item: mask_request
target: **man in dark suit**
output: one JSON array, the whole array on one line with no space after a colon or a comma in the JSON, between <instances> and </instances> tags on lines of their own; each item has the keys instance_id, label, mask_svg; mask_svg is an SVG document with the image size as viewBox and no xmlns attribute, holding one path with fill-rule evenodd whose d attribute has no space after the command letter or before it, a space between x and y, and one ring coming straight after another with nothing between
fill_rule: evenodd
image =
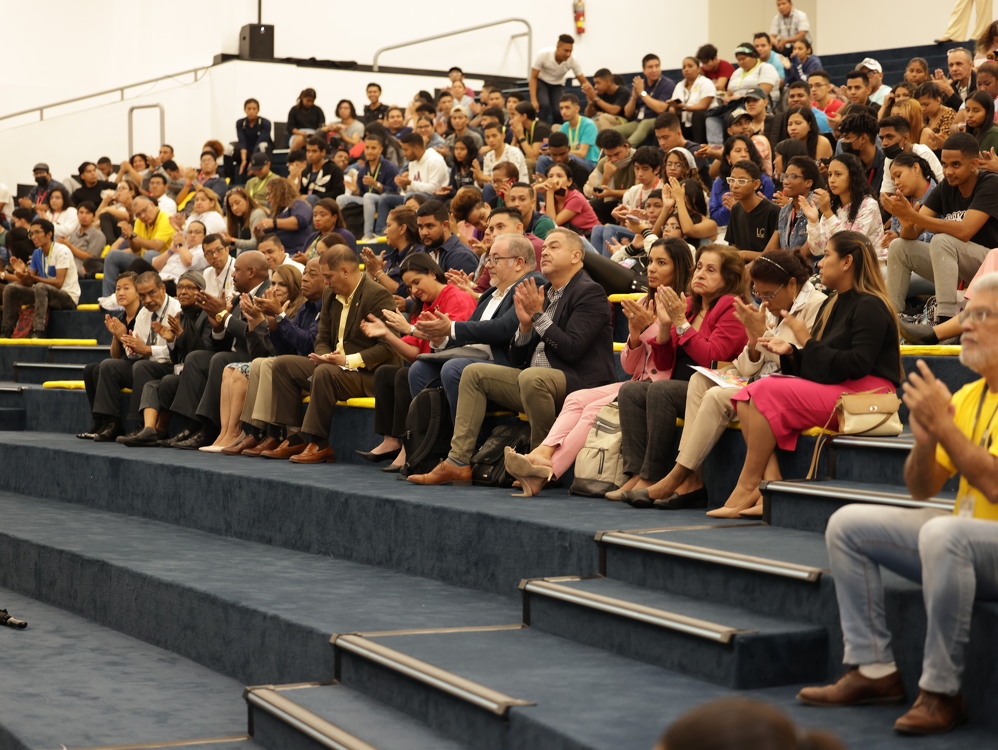
<instances>
[{"instance_id":1,"label":"man in dark suit","mask_svg":"<svg viewBox=\"0 0 998 750\"><path fill-rule=\"evenodd\" d=\"M246 340L248 326L240 309L238 296L234 300L230 311L225 299L200 291L196 302L205 312L212 327L212 350L192 351L185 359L176 394L169 410L191 420L191 426L171 440L161 443L170 447L193 450L209 445L213 441L220 422L220 398L222 374L226 364L250 361ZM255 297L261 296L270 285L266 256L258 251L248 251L240 255L235 261L232 274L235 291Z\"/></svg>"},{"instance_id":2,"label":"man in dark suit","mask_svg":"<svg viewBox=\"0 0 998 750\"><path fill-rule=\"evenodd\" d=\"M579 389L592 388L612 382L614 373L610 307L603 288L583 272L584 247L578 234L558 227L547 235L542 253L541 271L551 284L547 289L538 286L532 279L523 281L514 291L514 306L519 323L510 353L511 366L477 363L465 368L460 382L454 433L448 458L428 474L408 476L408 481L421 484L468 483L471 478L470 461L489 399L507 408L526 412L531 428L531 449L539 444L550 429L567 394Z\"/></svg>"},{"instance_id":3,"label":"man in dark suit","mask_svg":"<svg viewBox=\"0 0 998 750\"><path fill-rule=\"evenodd\" d=\"M526 277L534 278L537 283L544 283L544 278L534 271L536 264L535 251L531 242L521 234L501 234L493 240L484 264L490 272L493 285L479 297L478 305L469 320L453 322L445 313L431 313L416 323L417 331L430 339L433 348L441 351L441 358L418 358L409 369L409 384L413 397L433 381L439 380L445 389L453 421L456 417L459 383L463 371L468 365L489 360L496 364L507 366L511 365L510 350L518 322L513 302L515 286ZM469 356L454 356L446 360L447 350L466 349ZM474 356L473 349L479 349L481 356Z\"/></svg>"},{"instance_id":4,"label":"man in dark suit","mask_svg":"<svg viewBox=\"0 0 998 750\"><path fill-rule=\"evenodd\" d=\"M288 459L296 463L335 462L335 455L328 443L330 424L337 401L373 395L373 372L383 363L401 364L401 360L382 339L368 338L361 330L360 323L372 315L383 318L383 310L395 308L392 296L384 287L370 279L360 266L356 252L344 245L335 245L321 256L320 267L326 282L314 352L307 357L286 355L276 358L272 369L273 403L276 423L288 427L289 435L276 449L264 451L259 455L267 458ZM303 420L301 416L302 391L310 391L310 400Z\"/></svg>"}]
</instances>

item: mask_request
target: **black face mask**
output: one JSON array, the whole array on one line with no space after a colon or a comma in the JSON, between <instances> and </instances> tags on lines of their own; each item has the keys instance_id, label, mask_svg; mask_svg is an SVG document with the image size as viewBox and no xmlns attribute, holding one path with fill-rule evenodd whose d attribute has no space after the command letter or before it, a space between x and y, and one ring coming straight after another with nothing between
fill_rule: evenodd
<instances>
[{"instance_id":1,"label":"black face mask","mask_svg":"<svg viewBox=\"0 0 998 750\"><path fill-rule=\"evenodd\" d=\"M903 151L903 147L899 144L892 144L894 145L882 147L882 150L886 158L893 160L899 156Z\"/></svg>"},{"instance_id":2,"label":"black face mask","mask_svg":"<svg viewBox=\"0 0 998 750\"><path fill-rule=\"evenodd\" d=\"M858 155L859 151L853 144L848 142L842 141L841 146L842 152L847 154Z\"/></svg>"},{"instance_id":3,"label":"black face mask","mask_svg":"<svg viewBox=\"0 0 998 750\"><path fill-rule=\"evenodd\" d=\"M34 179L37 185L42 188L46 187L49 182L49 178L45 176L38 176Z\"/></svg>"}]
</instances>

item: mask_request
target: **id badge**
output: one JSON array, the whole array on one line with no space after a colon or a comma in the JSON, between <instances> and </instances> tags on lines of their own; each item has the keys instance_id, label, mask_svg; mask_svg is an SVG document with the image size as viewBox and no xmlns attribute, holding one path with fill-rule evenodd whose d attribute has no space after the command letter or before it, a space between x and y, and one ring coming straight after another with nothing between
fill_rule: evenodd
<instances>
[{"instance_id":1,"label":"id badge","mask_svg":"<svg viewBox=\"0 0 998 750\"><path fill-rule=\"evenodd\" d=\"M957 498L957 516L965 518L974 518L975 499L970 493L961 493Z\"/></svg>"}]
</instances>

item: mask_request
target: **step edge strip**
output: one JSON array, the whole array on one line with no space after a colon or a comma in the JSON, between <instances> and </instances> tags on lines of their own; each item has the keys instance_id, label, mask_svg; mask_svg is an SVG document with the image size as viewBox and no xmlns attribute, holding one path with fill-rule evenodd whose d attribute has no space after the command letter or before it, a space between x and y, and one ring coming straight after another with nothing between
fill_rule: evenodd
<instances>
[{"instance_id":1,"label":"step edge strip","mask_svg":"<svg viewBox=\"0 0 998 750\"><path fill-rule=\"evenodd\" d=\"M892 494L869 490L837 488L809 483L798 483L779 480L774 480L765 483L759 488L766 492L782 491L788 493L837 499L858 500L903 506L907 507L940 509L952 510L954 501L941 498L931 498L924 500L918 500L898 494Z\"/></svg>"},{"instance_id":2,"label":"step edge strip","mask_svg":"<svg viewBox=\"0 0 998 750\"><path fill-rule=\"evenodd\" d=\"M754 571L813 583L819 580L825 569L710 548L635 535L624 532L608 532L600 539L603 543L640 549Z\"/></svg>"},{"instance_id":3,"label":"step edge strip","mask_svg":"<svg viewBox=\"0 0 998 750\"><path fill-rule=\"evenodd\" d=\"M166 748L225 743L248 740L252 738L246 734L219 737L200 738L185 740L172 740L135 744L91 746L70 748L63 745L57 750L155 750L159 748Z\"/></svg>"},{"instance_id":4,"label":"step edge strip","mask_svg":"<svg viewBox=\"0 0 998 750\"><path fill-rule=\"evenodd\" d=\"M510 707L535 705L534 702L517 699L478 683L355 634L338 635L332 640L334 647L348 651L438 689L499 716L504 716Z\"/></svg>"},{"instance_id":5,"label":"step edge strip","mask_svg":"<svg viewBox=\"0 0 998 750\"><path fill-rule=\"evenodd\" d=\"M880 438L860 438L853 436L837 436L830 439L830 445L834 447L838 446L869 447L909 450L915 444L913 440L903 440L899 438L895 438L891 440Z\"/></svg>"},{"instance_id":6,"label":"step edge strip","mask_svg":"<svg viewBox=\"0 0 998 750\"><path fill-rule=\"evenodd\" d=\"M331 750L377 750L379 749L289 699L268 688L248 688L243 695L247 702L281 720L315 741Z\"/></svg>"},{"instance_id":7,"label":"step edge strip","mask_svg":"<svg viewBox=\"0 0 998 750\"><path fill-rule=\"evenodd\" d=\"M602 595L577 590L541 579L535 579L525 583L522 588L529 593L535 593L606 612L667 629L674 630L724 644L729 644L735 635L755 631L736 628L668 611Z\"/></svg>"}]
</instances>

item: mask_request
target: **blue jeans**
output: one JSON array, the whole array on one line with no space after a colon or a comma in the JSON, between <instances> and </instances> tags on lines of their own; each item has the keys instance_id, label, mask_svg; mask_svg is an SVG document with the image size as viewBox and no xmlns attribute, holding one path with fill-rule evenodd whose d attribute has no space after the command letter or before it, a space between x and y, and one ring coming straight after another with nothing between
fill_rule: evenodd
<instances>
[{"instance_id":1,"label":"blue jeans","mask_svg":"<svg viewBox=\"0 0 998 750\"><path fill-rule=\"evenodd\" d=\"M535 171L545 176L548 170L553 163L551 157L545 154L541 154L538 158L536 164ZM594 163L573 154L570 159L585 168L590 174L596 165ZM581 192L582 186L576 186Z\"/></svg>"},{"instance_id":2,"label":"blue jeans","mask_svg":"<svg viewBox=\"0 0 998 750\"><path fill-rule=\"evenodd\" d=\"M120 250L110 250L104 258L104 276L102 284L102 296L114 295L117 277L123 272L139 257L150 261L159 254L153 250L147 250L140 256L130 251Z\"/></svg>"},{"instance_id":3,"label":"blue jeans","mask_svg":"<svg viewBox=\"0 0 998 750\"><path fill-rule=\"evenodd\" d=\"M409 367L409 379L410 391L413 398L422 390L435 382L439 381L444 388L451 414L452 422L456 419L456 414L459 384L462 372L470 364L484 361L468 358L458 358L442 362L427 361L418 359Z\"/></svg>"},{"instance_id":4,"label":"blue jeans","mask_svg":"<svg viewBox=\"0 0 998 750\"><path fill-rule=\"evenodd\" d=\"M890 509L875 505L850 504L837 510L830 519L825 535L836 590L845 645L844 663L856 665L893 662L890 631L886 627L880 565L922 585L927 617L927 628L920 689L952 695L959 691L964 665L964 655L975 597L998 599L998 534L993 522L954 516L939 510Z\"/></svg>"},{"instance_id":5,"label":"blue jeans","mask_svg":"<svg viewBox=\"0 0 998 750\"><path fill-rule=\"evenodd\" d=\"M591 232L591 244L599 253L609 258L613 253L606 248L606 242L613 239L619 240L620 238L632 239L635 234L625 227L608 223L607 225L598 225L593 228Z\"/></svg>"}]
</instances>

